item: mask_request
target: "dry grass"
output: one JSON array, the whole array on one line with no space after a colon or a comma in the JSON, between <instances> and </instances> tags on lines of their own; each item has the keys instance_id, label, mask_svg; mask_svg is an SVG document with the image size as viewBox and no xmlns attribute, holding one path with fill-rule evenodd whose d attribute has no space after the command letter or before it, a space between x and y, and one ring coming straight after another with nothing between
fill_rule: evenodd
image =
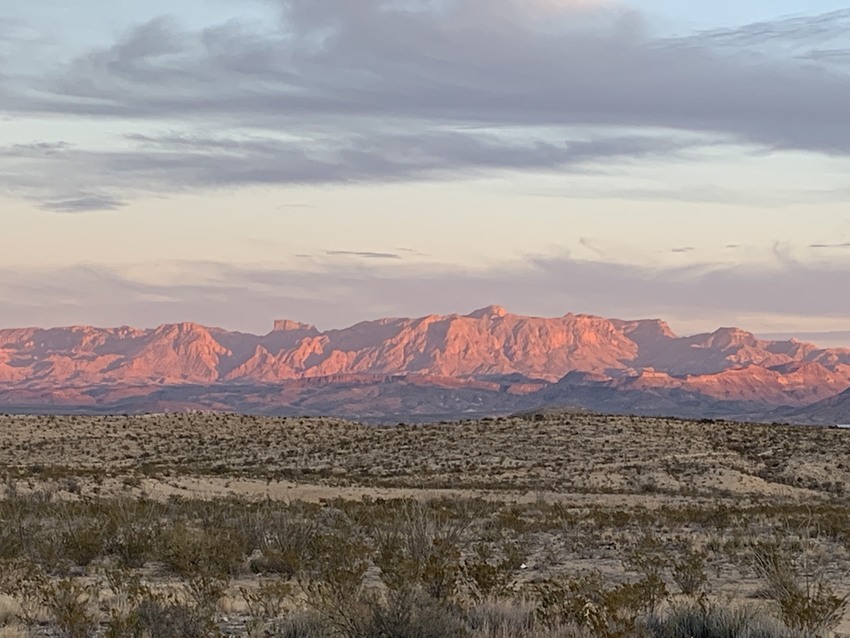
<instances>
[{"instance_id":1,"label":"dry grass","mask_svg":"<svg viewBox=\"0 0 850 638\"><path fill-rule=\"evenodd\" d=\"M0 417L0 469L14 476L38 478L68 476L71 490L88 476L125 478L131 488L133 477L216 477L258 479L320 486L504 491L512 493L547 492L558 494L656 494L719 498L764 497L831 501L842 497L850 481L850 430L626 417L601 417L583 414L547 415L414 426L374 427L327 419L273 419L217 414L181 414L137 417Z\"/></svg>"},{"instance_id":2,"label":"dry grass","mask_svg":"<svg viewBox=\"0 0 850 638\"><path fill-rule=\"evenodd\" d=\"M415 426L371 427L327 419L267 419L238 416L195 414L139 417L0 417L0 474L7 476L0 509L0 583L18 602L0 601L0 635L21 635L21 602L54 619L34 635L52 635L59 619L82 633L92 616L103 636L113 624L129 637L145 623L158 623L184 635L339 635L361 638L392 630L401 636L403 623L443 627L444 635L490 636L669 636L669 623L730 623L757 617L777 637L782 626L815 626L804 614L842 614L850 576L850 500L844 489L850 478L850 430L568 414L556 414ZM765 555L779 559L784 586L765 565ZM843 617L837 630L850 634L850 618Z\"/></svg>"}]
</instances>

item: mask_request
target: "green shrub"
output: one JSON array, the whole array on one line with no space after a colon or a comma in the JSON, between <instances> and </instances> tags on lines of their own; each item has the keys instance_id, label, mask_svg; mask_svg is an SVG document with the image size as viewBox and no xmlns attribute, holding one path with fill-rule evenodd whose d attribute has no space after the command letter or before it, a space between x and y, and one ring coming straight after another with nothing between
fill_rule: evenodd
<instances>
[{"instance_id":1,"label":"green shrub","mask_svg":"<svg viewBox=\"0 0 850 638\"><path fill-rule=\"evenodd\" d=\"M187 579L199 575L208 575L219 577L235 573L244 560L244 542L232 530L211 528L216 531L207 531L178 524L165 531L159 540L162 544L161 554L165 564L177 574Z\"/></svg>"},{"instance_id":2,"label":"green shrub","mask_svg":"<svg viewBox=\"0 0 850 638\"><path fill-rule=\"evenodd\" d=\"M67 519L65 526L60 535L61 554L63 558L83 567L87 566L103 553L106 535L103 522L97 519Z\"/></svg>"},{"instance_id":3,"label":"green shrub","mask_svg":"<svg viewBox=\"0 0 850 638\"><path fill-rule=\"evenodd\" d=\"M118 558L122 565L134 568L142 567L153 554L161 532L161 525L158 518L160 508L155 504L145 500L131 501L123 499L110 504L105 514L107 521L105 552Z\"/></svg>"},{"instance_id":4,"label":"green shrub","mask_svg":"<svg viewBox=\"0 0 850 638\"><path fill-rule=\"evenodd\" d=\"M98 596L96 587L85 586L75 580L63 579L56 582L51 582L42 590L43 602L61 635L66 638L89 638L98 624L97 619L97 608Z\"/></svg>"},{"instance_id":5,"label":"green shrub","mask_svg":"<svg viewBox=\"0 0 850 638\"><path fill-rule=\"evenodd\" d=\"M704 552L687 549L671 564L671 577L684 595L693 597L705 591L708 581L706 570L706 556Z\"/></svg>"},{"instance_id":6,"label":"green shrub","mask_svg":"<svg viewBox=\"0 0 850 638\"><path fill-rule=\"evenodd\" d=\"M428 595L438 600L450 600L457 592L459 580L462 574L461 550L465 544L465 533L474 520L475 512L454 502L454 508L447 503L439 501L424 503L412 501L393 502L392 518L383 526L375 529L376 561L381 570L383 582L391 589L402 589L415 585L421 585Z\"/></svg>"},{"instance_id":7,"label":"green shrub","mask_svg":"<svg viewBox=\"0 0 850 638\"><path fill-rule=\"evenodd\" d=\"M52 626L65 638L89 638L97 625L97 607L99 600L97 585L85 585L74 579L52 579L37 565L23 561L7 563L0 567L0 592L9 596L18 602L17 619L31 630L37 625L43 613L48 617Z\"/></svg>"},{"instance_id":8,"label":"green shrub","mask_svg":"<svg viewBox=\"0 0 850 638\"><path fill-rule=\"evenodd\" d=\"M335 534L322 534L315 539L307 565L308 569L299 574L299 583L309 605L321 614L336 634L349 638L357 638L357 631L362 625L364 611L363 592L363 580L369 565L368 548L361 542Z\"/></svg>"},{"instance_id":9,"label":"green shrub","mask_svg":"<svg viewBox=\"0 0 850 638\"><path fill-rule=\"evenodd\" d=\"M51 582L40 566L24 559L15 561L4 561L0 567L0 594L4 594L15 600L18 604L19 609L15 615L16 619L22 623L29 629L33 629L38 622L40 614L44 606L44 592Z\"/></svg>"},{"instance_id":10,"label":"green shrub","mask_svg":"<svg viewBox=\"0 0 850 638\"><path fill-rule=\"evenodd\" d=\"M521 563L513 546L505 547L504 557L499 560L495 560L488 546L484 543L480 543L475 546L474 556L463 561L463 572L473 587L472 596L478 601L499 597L507 593L514 578L514 572Z\"/></svg>"}]
</instances>

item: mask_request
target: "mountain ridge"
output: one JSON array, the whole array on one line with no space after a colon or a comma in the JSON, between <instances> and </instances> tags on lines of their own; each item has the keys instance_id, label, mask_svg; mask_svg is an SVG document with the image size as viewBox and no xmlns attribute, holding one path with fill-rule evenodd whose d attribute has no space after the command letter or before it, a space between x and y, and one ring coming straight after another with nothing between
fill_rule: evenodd
<instances>
[{"instance_id":1,"label":"mountain ridge","mask_svg":"<svg viewBox=\"0 0 850 638\"><path fill-rule=\"evenodd\" d=\"M797 340L766 340L735 326L696 335L679 336L661 319L624 320L569 313L552 318L516 315L494 304L468 314L430 315L415 318L393 317L360 322L346 328L322 331L312 325L287 319L276 320L268 334L256 335L188 322L165 324L153 328L76 326L0 329L0 406L11 406L16 397L28 397L33 406L66 401L69 406L95 401L120 387L209 386L284 386L307 380L354 378L385 379L408 377L417 379L416 388L461 386L468 391L530 396L558 386L607 388L613 392L635 392L654 397L665 393L665 404L676 404L672 396L703 397L708 401L798 409L831 398L850 388L850 348L823 348ZM403 397L393 404L401 410ZM596 394L613 397L607 390ZM90 398L78 397L80 389Z\"/></svg>"}]
</instances>

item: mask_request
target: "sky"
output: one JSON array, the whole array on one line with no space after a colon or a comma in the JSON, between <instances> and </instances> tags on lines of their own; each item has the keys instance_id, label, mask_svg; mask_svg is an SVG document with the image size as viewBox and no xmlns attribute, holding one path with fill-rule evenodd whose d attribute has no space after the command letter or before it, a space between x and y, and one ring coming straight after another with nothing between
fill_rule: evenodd
<instances>
[{"instance_id":1,"label":"sky","mask_svg":"<svg viewBox=\"0 0 850 638\"><path fill-rule=\"evenodd\" d=\"M333 328L376 317L466 312L494 303L520 314L556 316L571 312L626 318L663 317L682 335L734 324L764 335L800 335L825 345L850 344L850 2L825 0L300 0L62 1L0 2L0 215L0 327L84 324L149 326L185 320L264 334L281 317Z\"/></svg>"}]
</instances>

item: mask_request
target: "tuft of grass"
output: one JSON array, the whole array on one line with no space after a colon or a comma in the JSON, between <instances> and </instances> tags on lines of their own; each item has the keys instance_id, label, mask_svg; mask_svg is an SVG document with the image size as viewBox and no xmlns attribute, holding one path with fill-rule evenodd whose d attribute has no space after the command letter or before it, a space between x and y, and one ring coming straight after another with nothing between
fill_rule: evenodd
<instances>
[{"instance_id":1,"label":"tuft of grass","mask_svg":"<svg viewBox=\"0 0 850 638\"><path fill-rule=\"evenodd\" d=\"M646 622L646 627L653 638L804 638L813 634L801 634L782 624L779 620L766 615L762 612L736 607L719 607L703 603L676 608L663 616L653 616Z\"/></svg>"},{"instance_id":2,"label":"tuft of grass","mask_svg":"<svg viewBox=\"0 0 850 638\"><path fill-rule=\"evenodd\" d=\"M797 561L778 544L769 542L755 545L752 550L752 559L756 571L765 583L765 595L778 603L783 621L791 628L812 635L822 635L836 627L844 617L850 603L850 594L840 596L826 579L822 570L812 564L804 548L797 556Z\"/></svg>"}]
</instances>

